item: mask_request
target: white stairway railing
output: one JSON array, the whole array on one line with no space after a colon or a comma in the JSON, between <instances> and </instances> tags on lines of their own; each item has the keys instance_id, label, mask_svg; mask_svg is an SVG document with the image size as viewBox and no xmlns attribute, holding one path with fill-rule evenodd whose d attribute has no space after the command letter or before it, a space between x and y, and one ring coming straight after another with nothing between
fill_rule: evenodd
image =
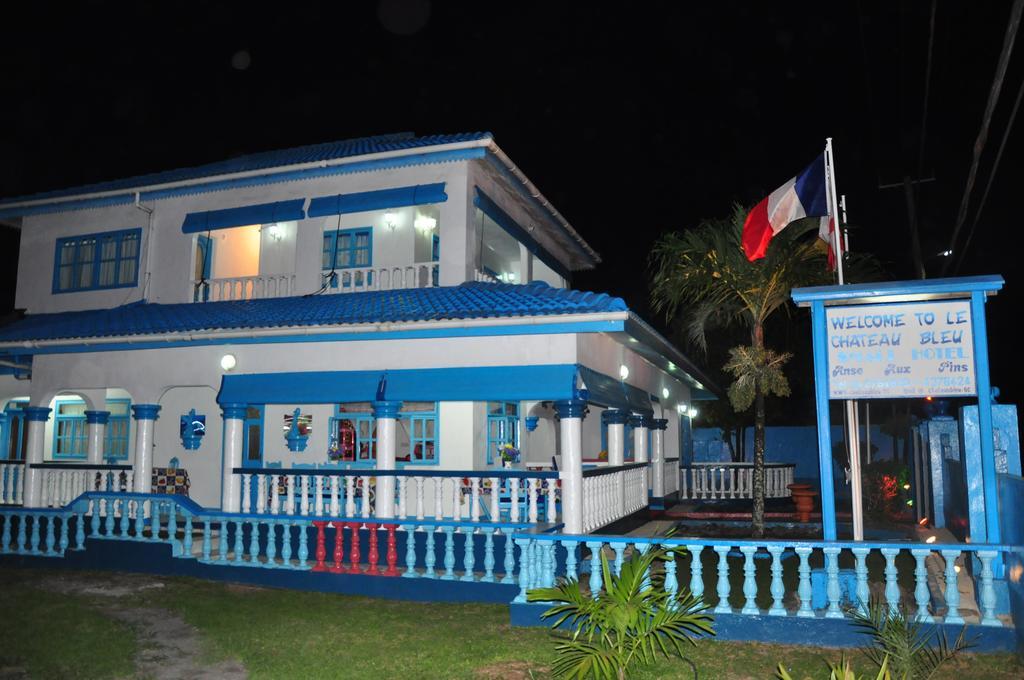
<instances>
[{"instance_id":1,"label":"white stairway railing","mask_svg":"<svg viewBox=\"0 0 1024 680\"><path fill-rule=\"evenodd\" d=\"M680 498L705 500L746 499L753 498L754 466L749 463L719 463L695 463L681 468L681 479ZM785 498L791 495L788 485L793 483L795 464L765 464L765 498Z\"/></svg>"},{"instance_id":2,"label":"white stairway railing","mask_svg":"<svg viewBox=\"0 0 1024 680\"><path fill-rule=\"evenodd\" d=\"M134 479L134 472L131 465L108 465L94 466L53 463L31 464L31 468L41 470L42 480L42 507L63 507L83 493L89 491L112 492L131 492Z\"/></svg>"},{"instance_id":3,"label":"white stairway railing","mask_svg":"<svg viewBox=\"0 0 1024 680\"><path fill-rule=\"evenodd\" d=\"M506 519L511 522L554 522L559 515L560 497L558 473L501 470L465 471L441 471L319 470L264 468L256 469L235 468L233 472L241 477L241 509L243 513L401 519L461 520L475 522L494 522ZM382 484L394 484L394 506L389 512L378 505Z\"/></svg>"},{"instance_id":4,"label":"white stairway railing","mask_svg":"<svg viewBox=\"0 0 1024 680\"><path fill-rule=\"evenodd\" d=\"M589 533L648 506L648 490L646 480L647 463L637 463L620 466L597 468L583 471L583 531Z\"/></svg>"},{"instance_id":5,"label":"white stairway railing","mask_svg":"<svg viewBox=\"0 0 1024 680\"><path fill-rule=\"evenodd\" d=\"M680 470L678 458L667 458L663 463L664 495L667 496L678 492L680 488Z\"/></svg>"}]
</instances>

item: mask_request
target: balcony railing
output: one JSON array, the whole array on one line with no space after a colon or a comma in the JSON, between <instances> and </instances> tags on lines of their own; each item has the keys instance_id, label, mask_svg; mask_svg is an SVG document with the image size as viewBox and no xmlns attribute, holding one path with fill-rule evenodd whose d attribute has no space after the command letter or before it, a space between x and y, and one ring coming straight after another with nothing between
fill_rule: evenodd
<instances>
[{"instance_id":1,"label":"balcony railing","mask_svg":"<svg viewBox=\"0 0 1024 680\"><path fill-rule=\"evenodd\" d=\"M241 477L241 512L258 514L362 518L450 520L476 522L502 521L536 523L555 522L559 515L560 497L557 472L496 469L475 471L399 470L388 471L368 469L341 470L321 469L235 468L232 472ZM393 484L394 506L388 510L379 504L383 484Z\"/></svg>"},{"instance_id":2,"label":"balcony railing","mask_svg":"<svg viewBox=\"0 0 1024 680\"><path fill-rule=\"evenodd\" d=\"M377 268L348 268L338 270L332 273L323 272L325 292L334 293L342 293L438 287L439 266L437 262L416 264L403 267Z\"/></svg>"},{"instance_id":3,"label":"balcony railing","mask_svg":"<svg viewBox=\"0 0 1024 680\"><path fill-rule=\"evenodd\" d=\"M0 461L0 505L20 505L23 501L24 477L24 461Z\"/></svg>"},{"instance_id":4,"label":"balcony railing","mask_svg":"<svg viewBox=\"0 0 1024 680\"><path fill-rule=\"evenodd\" d=\"M714 463L695 463L681 468L680 485L680 498L698 500L753 499L753 480L754 466L749 463ZM788 485L794 482L795 464L771 463L765 465L765 498L785 498L791 495Z\"/></svg>"},{"instance_id":5,"label":"balcony railing","mask_svg":"<svg viewBox=\"0 0 1024 680\"><path fill-rule=\"evenodd\" d=\"M97 491L102 492L125 492L133 490L134 472L132 465L96 465L65 463L30 464L30 468L40 470L42 477L42 493L41 506L46 507L63 507L85 492Z\"/></svg>"},{"instance_id":6,"label":"balcony railing","mask_svg":"<svg viewBox=\"0 0 1024 680\"><path fill-rule=\"evenodd\" d=\"M256 275L258 276L224 278L192 281L193 302L242 300L284 297L296 294L294 275Z\"/></svg>"}]
</instances>

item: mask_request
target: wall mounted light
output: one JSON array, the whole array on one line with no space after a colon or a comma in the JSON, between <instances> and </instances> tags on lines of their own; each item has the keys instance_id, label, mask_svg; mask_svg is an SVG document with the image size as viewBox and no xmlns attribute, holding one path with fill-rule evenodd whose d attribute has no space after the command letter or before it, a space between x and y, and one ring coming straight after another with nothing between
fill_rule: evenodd
<instances>
[{"instance_id":1,"label":"wall mounted light","mask_svg":"<svg viewBox=\"0 0 1024 680\"><path fill-rule=\"evenodd\" d=\"M688 411L687 405L683 403L678 403L676 406L677 413L681 416L686 415Z\"/></svg>"},{"instance_id":2,"label":"wall mounted light","mask_svg":"<svg viewBox=\"0 0 1024 680\"><path fill-rule=\"evenodd\" d=\"M667 400L670 396L670 392L668 388L663 388L662 391L662 398Z\"/></svg>"},{"instance_id":3,"label":"wall mounted light","mask_svg":"<svg viewBox=\"0 0 1024 680\"><path fill-rule=\"evenodd\" d=\"M279 242L283 237L284 233L282 227L276 223L272 223L267 225L267 229L269 237Z\"/></svg>"},{"instance_id":4,"label":"wall mounted light","mask_svg":"<svg viewBox=\"0 0 1024 680\"><path fill-rule=\"evenodd\" d=\"M393 212L385 212L383 218L384 223L388 229L393 231L398 225L398 215Z\"/></svg>"},{"instance_id":5,"label":"wall mounted light","mask_svg":"<svg viewBox=\"0 0 1024 680\"><path fill-rule=\"evenodd\" d=\"M226 354L221 357L220 364L221 368L225 371L231 371L236 365L236 357L231 354Z\"/></svg>"},{"instance_id":6,"label":"wall mounted light","mask_svg":"<svg viewBox=\"0 0 1024 680\"><path fill-rule=\"evenodd\" d=\"M698 415L698 413L699 413L697 409L691 407L689 410L689 415L691 419L695 419Z\"/></svg>"},{"instance_id":7,"label":"wall mounted light","mask_svg":"<svg viewBox=\"0 0 1024 680\"><path fill-rule=\"evenodd\" d=\"M624 381L628 378L629 374L629 368L625 365L621 365L619 371L620 379Z\"/></svg>"},{"instance_id":8,"label":"wall mounted light","mask_svg":"<svg viewBox=\"0 0 1024 680\"><path fill-rule=\"evenodd\" d=\"M418 230L425 232L433 231L436 226L437 222L435 218L420 214L416 216L414 223L414 227Z\"/></svg>"}]
</instances>

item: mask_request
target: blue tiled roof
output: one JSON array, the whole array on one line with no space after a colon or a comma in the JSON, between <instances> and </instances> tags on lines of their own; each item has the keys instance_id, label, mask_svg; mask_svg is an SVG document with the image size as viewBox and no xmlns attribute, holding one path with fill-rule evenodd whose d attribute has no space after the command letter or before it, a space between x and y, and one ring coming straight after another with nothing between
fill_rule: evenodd
<instances>
[{"instance_id":1,"label":"blue tiled roof","mask_svg":"<svg viewBox=\"0 0 1024 680\"><path fill-rule=\"evenodd\" d=\"M523 285L472 282L450 287L350 293L235 301L171 304L137 303L109 309L30 315L0 329L0 343L123 336L142 336L168 333L377 323L500 318L629 311L623 300L609 295L553 288L540 282Z\"/></svg>"},{"instance_id":2,"label":"blue tiled roof","mask_svg":"<svg viewBox=\"0 0 1024 680\"><path fill-rule=\"evenodd\" d=\"M0 200L0 207L7 203L57 198L103 192L109 192L230 174L262 170L371 154L480 140L492 137L489 132L477 132L433 135L418 137L412 132L398 133L316 144L288 149L256 153L198 166L167 171Z\"/></svg>"}]
</instances>

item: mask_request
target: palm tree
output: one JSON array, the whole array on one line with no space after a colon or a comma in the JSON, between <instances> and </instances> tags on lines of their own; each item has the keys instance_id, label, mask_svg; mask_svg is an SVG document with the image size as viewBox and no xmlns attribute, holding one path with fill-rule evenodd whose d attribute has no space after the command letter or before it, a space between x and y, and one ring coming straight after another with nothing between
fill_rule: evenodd
<instances>
[{"instance_id":1,"label":"palm tree","mask_svg":"<svg viewBox=\"0 0 1024 680\"><path fill-rule=\"evenodd\" d=\"M743 224L748 210L735 204L728 218L703 220L696 228L664 234L656 243L652 253L652 305L655 311L664 313L668 321L680 317L688 340L706 353L708 347L707 332L716 328L740 327L750 332L750 344L733 348L724 369L735 378L727 393L734 410L744 411L753 404L755 411L753 509L753 534L762 538L764 530L764 508L765 396L771 394L782 397L789 395L789 386L781 368L792 355L777 353L766 347L764 333L766 321L779 310L788 311L792 287L830 283L832 278L827 269L827 253L822 242L809 234L817 229L817 220L804 220L793 223L774 237L764 258L753 262L746 260L741 241Z\"/></svg>"}]
</instances>

